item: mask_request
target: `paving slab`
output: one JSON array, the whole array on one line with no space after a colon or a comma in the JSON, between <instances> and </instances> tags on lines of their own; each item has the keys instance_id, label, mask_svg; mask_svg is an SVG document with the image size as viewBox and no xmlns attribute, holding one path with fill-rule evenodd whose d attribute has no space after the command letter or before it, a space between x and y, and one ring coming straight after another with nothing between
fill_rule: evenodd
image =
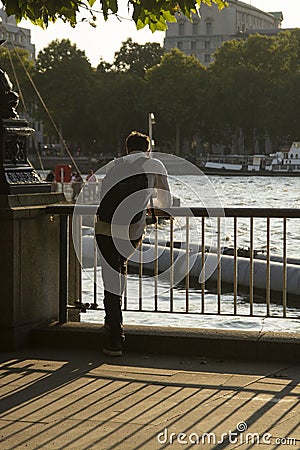
<instances>
[{"instance_id":1,"label":"paving slab","mask_svg":"<svg viewBox=\"0 0 300 450\"><path fill-rule=\"evenodd\" d=\"M120 358L110 358L96 351L57 349L29 349L10 353L2 354L0 358L0 450L22 449L127 450L147 449L152 450L167 448L176 449L200 447L206 449L255 449L300 448L300 366L286 363L223 360L203 357L183 357L129 353Z\"/></svg>"}]
</instances>

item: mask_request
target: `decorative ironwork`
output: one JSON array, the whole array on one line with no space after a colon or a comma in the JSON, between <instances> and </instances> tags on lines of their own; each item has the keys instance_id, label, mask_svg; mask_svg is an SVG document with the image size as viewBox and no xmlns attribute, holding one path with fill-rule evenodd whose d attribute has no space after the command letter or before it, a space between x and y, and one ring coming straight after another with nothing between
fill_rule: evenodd
<instances>
[{"instance_id":1,"label":"decorative ironwork","mask_svg":"<svg viewBox=\"0 0 300 450\"><path fill-rule=\"evenodd\" d=\"M32 171L12 171L6 170L5 174L7 182L9 183L16 184L23 184L36 183L40 184L41 182L40 178L36 172Z\"/></svg>"},{"instance_id":2,"label":"decorative ironwork","mask_svg":"<svg viewBox=\"0 0 300 450\"><path fill-rule=\"evenodd\" d=\"M5 152L4 159L4 163L7 164L14 164L12 165L21 164L27 164L26 151L26 138L21 137L21 138L14 136L13 139L5 141L5 145L4 152Z\"/></svg>"}]
</instances>

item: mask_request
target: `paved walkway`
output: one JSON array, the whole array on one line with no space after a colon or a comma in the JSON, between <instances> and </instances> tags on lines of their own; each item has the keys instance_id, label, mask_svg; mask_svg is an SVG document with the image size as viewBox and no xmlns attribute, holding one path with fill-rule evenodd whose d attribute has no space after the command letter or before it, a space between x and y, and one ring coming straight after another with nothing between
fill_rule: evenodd
<instances>
[{"instance_id":1,"label":"paved walkway","mask_svg":"<svg viewBox=\"0 0 300 450\"><path fill-rule=\"evenodd\" d=\"M0 368L0 449L68 449L89 450L120 449L124 450L169 448L174 449L198 448L209 449L255 449L300 448L300 366L281 363L259 363L218 360L204 358L156 356L143 354L127 354L121 358L111 359L97 352L60 350L31 349L9 354L2 354Z\"/></svg>"}]
</instances>

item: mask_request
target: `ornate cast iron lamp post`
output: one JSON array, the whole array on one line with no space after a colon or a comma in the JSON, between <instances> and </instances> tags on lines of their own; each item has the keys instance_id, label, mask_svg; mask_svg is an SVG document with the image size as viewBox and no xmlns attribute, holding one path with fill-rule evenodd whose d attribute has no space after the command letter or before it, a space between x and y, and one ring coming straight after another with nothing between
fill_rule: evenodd
<instances>
[{"instance_id":1,"label":"ornate cast iron lamp post","mask_svg":"<svg viewBox=\"0 0 300 450\"><path fill-rule=\"evenodd\" d=\"M12 90L13 86L9 79L8 75L0 69L0 194L23 194L51 192L51 185L43 182L38 174L29 162L27 158L28 138L33 134L34 129L28 126L28 122L24 119L19 119L16 109L19 101L19 95ZM0 41L1 46L3 42Z\"/></svg>"}]
</instances>

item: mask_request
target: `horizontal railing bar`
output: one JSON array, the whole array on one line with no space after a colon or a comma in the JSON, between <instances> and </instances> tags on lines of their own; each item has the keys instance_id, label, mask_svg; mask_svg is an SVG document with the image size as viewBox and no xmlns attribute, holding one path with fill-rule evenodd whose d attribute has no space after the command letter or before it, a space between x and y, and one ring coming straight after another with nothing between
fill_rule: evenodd
<instances>
[{"instance_id":1,"label":"horizontal railing bar","mask_svg":"<svg viewBox=\"0 0 300 450\"><path fill-rule=\"evenodd\" d=\"M251 217L290 218L300 218L300 209L294 208L219 208L177 207L165 209L164 211L159 210L155 210L155 214L159 217L167 217L171 216L176 217ZM57 204L59 205L50 205L46 207L46 213L56 215L73 215L75 207L74 205ZM98 205L76 205L76 213L83 215L95 215L95 211Z\"/></svg>"},{"instance_id":2,"label":"horizontal railing bar","mask_svg":"<svg viewBox=\"0 0 300 450\"><path fill-rule=\"evenodd\" d=\"M236 319L237 316L232 313L220 312L222 313L214 312L207 312L203 313L200 311L193 311L185 312L184 310L180 311L175 311L177 310L172 311L165 309L156 309L158 310L152 309L127 309L122 310L127 313L132 312L134 313L139 312L150 313L156 315L161 313L171 315L173 314L178 315L187 315L185 316L195 315L204 317L205 316L210 316L221 317L219 316L233 317ZM272 320L275 319L287 319L285 320L294 319L300 319L299 315L290 315L286 316L280 315L271 315L267 317L267 318ZM266 319L266 315L255 314L251 314L253 315L243 313L239 313L238 316L240 317L251 318L255 317L256 318ZM104 311L104 308L97 307L96 311ZM86 308L86 311L93 311L89 308Z\"/></svg>"}]
</instances>

